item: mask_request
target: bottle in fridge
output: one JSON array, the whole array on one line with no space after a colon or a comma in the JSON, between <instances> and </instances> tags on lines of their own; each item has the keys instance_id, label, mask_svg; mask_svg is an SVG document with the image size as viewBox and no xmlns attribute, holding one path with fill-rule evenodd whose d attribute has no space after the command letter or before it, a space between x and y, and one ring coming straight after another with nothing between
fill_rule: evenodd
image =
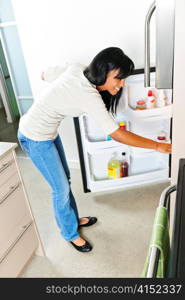
<instances>
[{"instance_id":1,"label":"bottle in fridge","mask_svg":"<svg viewBox=\"0 0 185 300\"><path fill-rule=\"evenodd\" d=\"M119 128L122 130L126 130L126 125L124 121L120 122L119 123Z\"/></svg>"},{"instance_id":2,"label":"bottle in fridge","mask_svg":"<svg viewBox=\"0 0 185 300\"><path fill-rule=\"evenodd\" d=\"M108 162L108 178L111 179L115 179L120 178L120 167L121 165L119 157L117 152L114 152L111 156L110 160Z\"/></svg>"},{"instance_id":3,"label":"bottle in fridge","mask_svg":"<svg viewBox=\"0 0 185 300\"><path fill-rule=\"evenodd\" d=\"M122 154L122 158L120 166L120 177L127 177L128 175L128 170L129 166L127 161L126 158L126 154L124 151Z\"/></svg>"},{"instance_id":4,"label":"bottle in fridge","mask_svg":"<svg viewBox=\"0 0 185 300\"><path fill-rule=\"evenodd\" d=\"M156 100L152 90L148 90L148 95L146 105L147 109L155 108L156 106Z\"/></svg>"}]
</instances>

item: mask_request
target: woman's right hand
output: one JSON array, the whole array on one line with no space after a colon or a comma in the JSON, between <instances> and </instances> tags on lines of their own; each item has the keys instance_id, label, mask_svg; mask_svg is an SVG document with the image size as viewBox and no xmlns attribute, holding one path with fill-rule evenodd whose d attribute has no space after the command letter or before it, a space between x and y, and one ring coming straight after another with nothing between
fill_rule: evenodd
<instances>
[{"instance_id":1,"label":"woman's right hand","mask_svg":"<svg viewBox=\"0 0 185 300\"><path fill-rule=\"evenodd\" d=\"M158 143L157 141L156 151L158 151L162 153L170 154L172 149L172 145L167 143Z\"/></svg>"}]
</instances>

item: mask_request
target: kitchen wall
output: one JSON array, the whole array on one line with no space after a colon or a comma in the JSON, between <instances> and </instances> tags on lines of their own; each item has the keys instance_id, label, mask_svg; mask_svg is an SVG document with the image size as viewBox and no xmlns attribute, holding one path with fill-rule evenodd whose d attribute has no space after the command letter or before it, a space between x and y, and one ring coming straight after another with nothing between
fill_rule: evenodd
<instances>
[{"instance_id":1,"label":"kitchen wall","mask_svg":"<svg viewBox=\"0 0 185 300\"><path fill-rule=\"evenodd\" d=\"M122 48L126 54L132 58L137 68L144 67L144 26L145 16L149 7L153 0L116 0L112 1L108 0L96 0L92 1L88 0L34 0L30 1L12 0L14 11L27 68L34 99L44 90L46 84L40 80L41 71L49 65L63 64L65 62L77 62L89 64L92 58L102 49L111 46L117 46ZM61 136L64 142L67 158L74 165L78 166L78 157L73 124L72 120L67 118L62 124L61 131ZM151 63L154 64L156 54L152 51ZM152 49L154 49L154 42L152 39ZM151 26L152 34L155 27Z\"/></svg>"}]
</instances>

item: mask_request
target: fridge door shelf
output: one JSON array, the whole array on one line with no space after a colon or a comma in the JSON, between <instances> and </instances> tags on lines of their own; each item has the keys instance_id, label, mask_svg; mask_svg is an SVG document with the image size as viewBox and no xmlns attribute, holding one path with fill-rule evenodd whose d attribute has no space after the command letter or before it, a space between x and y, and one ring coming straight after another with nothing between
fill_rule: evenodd
<instances>
[{"instance_id":1,"label":"fridge door shelf","mask_svg":"<svg viewBox=\"0 0 185 300\"><path fill-rule=\"evenodd\" d=\"M117 155L116 155L119 161L122 161L123 159L122 153L124 152L125 154L124 158L128 163L129 167L130 166L130 155L129 148L124 146L119 148L106 149L98 151L94 153L88 154L88 159L90 171L90 178L93 180L98 181L105 180L109 180L108 175L108 163L111 158L113 153L116 152ZM130 174L128 171L129 175L131 175ZM129 168L128 169L129 172Z\"/></svg>"},{"instance_id":2,"label":"fridge door shelf","mask_svg":"<svg viewBox=\"0 0 185 300\"><path fill-rule=\"evenodd\" d=\"M148 177L148 172L153 172L165 169L167 169L169 164L169 155L158 152L147 152L149 153L143 152L144 153L131 152L130 157L130 175L133 175L146 174L146 177Z\"/></svg>"},{"instance_id":3,"label":"fridge door shelf","mask_svg":"<svg viewBox=\"0 0 185 300\"><path fill-rule=\"evenodd\" d=\"M169 179L168 175L169 173L169 169L167 168L163 169L152 172L150 172L143 174L134 175L118 179L114 179L112 180L108 179L104 180L97 180L95 181L92 177L88 182L88 188L93 192L105 191L117 189L123 189L125 188L137 186L143 184L147 184L161 182L165 182Z\"/></svg>"},{"instance_id":4,"label":"fridge door shelf","mask_svg":"<svg viewBox=\"0 0 185 300\"><path fill-rule=\"evenodd\" d=\"M142 148L138 147L132 147L134 146L130 147L130 151L131 155L134 155L132 156L136 155L136 156L141 154L142 156L142 154L153 153L159 153L155 151L157 150L151 149ZM162 140L158 140L156 136L157 135L145 136L147 135L142 135L142 136L153 140L160 143L167 143L171 144L171 140L168 138L166 141ZM167 155L166 153L165 155Z\"/></svg>"},{"instance_id":5,"label":"fridge door shelf","mask_svg":"<svg viewBox=\"0 0 185 300\"><path fill-rule=\"evenodd\" d=\"M129 118L135 120L135 119L139 120L140 119L143 121L155 121L159 120L168 119L172 117L172 104L159 108L148 109L140 110L135 110L129 106L127 112Z\"/></svg>"},{"instance_id":6,"label":"fridge door shelf","mask_svg":"<svg viewBox=\"0 0 185 300\"><path fill-rule=\"evenodd\" d=\"M84 115L80 117L81 127L82 128L84 129L84 137L85 141L89 148L96 149L108 147L115 147L120 145L120 143L113 140L108 140L107 141L106 136L102 131L102 130L98 128L94 121L89 117L86 115ZM119 119L121 120L116 120L117 124L119 124L119 122L124 121L126 126L126 129L129 130L129 122L125 120L123 120Z\"/></svg>"},{"instance_id":7,"label":"fridge door shelf","mask_svg":"<svg viewBox=\"0 0 185 300\"><path fill-rule=\"evenodd\" d=\"M121 143L117 142L113 140L108 141L90 142L87 139L86 141L86 146L87 152L91 154L96 153L105 152L103 151L109 152L113 152L122 149L122 152L127 152L129 147Z\"/></svg>"},{"instance_id":8,"label":"fridge door shelf","mask_svg":"<svg viewBox=\"0 0 185 300\"><path fill-rule=\"evenodd\" d=\"M168 164L169 156L165 154L157 152L139 153L133 153L128 147L128 150L120 148L119 151L115 151L115 149L106 152L102 150L97 152L93 154L88 154L89 165L91 172L90 171L91 177L90 175L91 180L98 181L102 181L106 180L110 181L108 177L108 171L107 166L113 152L117 152L117 156L120 161L123 159L121 153L124 152L126 153L125 158L128 163L128 172L129 176L128 177L113 179L116 180L124 180L125 184L132 176L145 174L146 178L148 178L148 173L152 173L156 171L160 171L168 168Z\"/></svg>"},{"instance_id":9,"label":"fridge door shelf","mask_svg":"<svg viewBox=\"0 0 185 300\"><path fill-rule=\"evenodd\" d=\"M151 153L155 153L156 151L157 150L149 149L135 147L131 147L131 148L130 152L132 156L141 154L146 155ZM170 139L168 142L167 140L167 143L171 143ZM159 140L158 142L160 142ZM166 153L165 155L167 155Z\"/></svg>"}]
</instances>

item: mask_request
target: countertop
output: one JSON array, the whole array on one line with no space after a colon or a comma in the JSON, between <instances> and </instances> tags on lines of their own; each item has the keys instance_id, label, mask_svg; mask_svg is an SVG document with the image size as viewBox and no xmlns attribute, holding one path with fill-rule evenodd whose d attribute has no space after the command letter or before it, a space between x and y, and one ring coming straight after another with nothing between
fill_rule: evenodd
<instances>
[{"instance_id":1,"label":"countertop","mask_svg":"<svg viewBox=\"0 0 185 300\"><path fill-rule=\"evenodd\" d=\"M13 150L18 146L17 143L1 142L0 143L0 159L3 157L9 152Z\"/></svg>"}]
</instances>

